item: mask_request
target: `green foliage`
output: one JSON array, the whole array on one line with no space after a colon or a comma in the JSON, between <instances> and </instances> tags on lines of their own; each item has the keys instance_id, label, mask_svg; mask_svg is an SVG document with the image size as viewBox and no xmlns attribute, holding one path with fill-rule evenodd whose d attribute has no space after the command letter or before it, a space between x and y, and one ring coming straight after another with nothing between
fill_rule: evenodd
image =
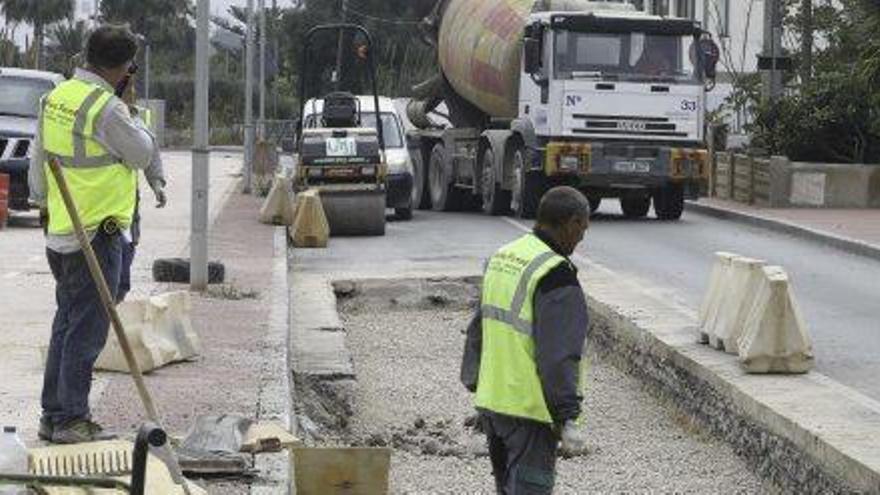
<instances>
[{"instance_id":1,"label":"green foliage","mask_svg":"<svg viewBox=\"0 0 880 495\"><path fill-rule=\"evenodd\" d=\"M752 144L774 154L784 154L794 160L860 163L880 163L880 78L880 43L876 35L880 27L880 4L875 0L840 0L840 8L828 3L814 4L813 25L815 38L825 40L814 47L812 77L807 80L789 79L786 94L775 103L761 102L756 79L742 81L731 98L753 110L756 119L749 129L753 135ZM803 24L799 22L798 12L799 0L787 0L786 29L797 37L803 36ZM792 53L796 61L802 58L798 50Z\"/></svg>"},{"instance_id":2,"label":"green foliage","mask_svg":"<svg viewBox=\"0 0 880 495\"><path fill-rule=\"evenodd\" d=\"M73 3L69 0L0 0L0 10L8 22L22 22L30 25L34 28L35 56L33 66L41 70L44 66L42 54L43 50L44 32L45 27L68 17L73 13Z\"/></svg>"},{"instance_id":3,"label":"green foliage","mask_svg":"<svg viewBox=\"0 0 880 495\"><path fill-rule=\"evenodd\" d=\"M84 21L79 21L75 23L71 22L55 25L50 28L48 34L50 44L48 48L48 69L60 73L72 73L73 65L73 61L78 58L76 55L82 53L88 33L88 29Z\"/></svg>"},{"instance_id":4,"label":"green foliage","mask_svg":"<svg viewBox=\"0 0 880 495\"><path fill-rule=\"evenodd\" d=\"M870 104L871 90L858 78L850 74L830 72L817 74L812 81L802 85L796 93L781 99L775 105L763 104L758 106L755 126L756 136L755 143L775 153L784 154L793 160L844 163L876 163L880 157L880 135L870 128L880 116L880 108Z\"/></svg>"}]
</instances>

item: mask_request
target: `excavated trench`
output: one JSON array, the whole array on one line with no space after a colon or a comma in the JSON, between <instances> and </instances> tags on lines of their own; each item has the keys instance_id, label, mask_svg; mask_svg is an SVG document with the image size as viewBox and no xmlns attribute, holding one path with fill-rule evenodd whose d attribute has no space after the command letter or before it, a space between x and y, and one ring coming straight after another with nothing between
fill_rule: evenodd
<instances>
[{"instance_id":1,"label":"excavated trench","mask_svg":"<svg viewBox=\"0 0 880 495\"><path fill-rule=\"evenodd\" d=\"M386 446L393 448L390 482L392 492L494 492L484 436L475 430L471 395L459 384L458 375L464 333L478 298L477 279L432 279L428 280L374 280L334 283L339 311L356 376L295 376L297 417L301 432L311 445ZM778 491L755 475L745 460L737 456L727 444L710 434L669 401L646 386L588 343L587 355L591 362L584 399L589 448L587 455L560 460L557 469L557 493L657 491L691 493L762 493Z\"/></svg>"}]
</instances>

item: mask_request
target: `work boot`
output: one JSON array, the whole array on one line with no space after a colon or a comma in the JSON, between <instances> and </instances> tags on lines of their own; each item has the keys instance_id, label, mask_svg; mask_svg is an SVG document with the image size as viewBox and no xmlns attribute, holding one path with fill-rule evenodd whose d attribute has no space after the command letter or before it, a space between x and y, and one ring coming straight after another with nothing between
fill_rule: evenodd
<instances>
[{"instance_id":1,"label":"work boot","mask_svg":"<svg viewBox=\"0 0 880 495\"><path fill-rule=\"evenodd\" d=\"M53 435L54 430L54 426L50 419L45 416L41 416L39 422L38 434L38 438L51 443Z\"/></svg>"},{"instance_id":2,"label":"work boot","mask_svg":"<svg viewBox=\"0 0 880 495\"><path fill-rule=\"evenodd\" d=\"M96 423L86 419L75 419L61 426L56 426L52 436L52 443L59 444L72 444L99 441L115 439L116 435L104 432L102 427Z\"/></svg>"}]
</instances>

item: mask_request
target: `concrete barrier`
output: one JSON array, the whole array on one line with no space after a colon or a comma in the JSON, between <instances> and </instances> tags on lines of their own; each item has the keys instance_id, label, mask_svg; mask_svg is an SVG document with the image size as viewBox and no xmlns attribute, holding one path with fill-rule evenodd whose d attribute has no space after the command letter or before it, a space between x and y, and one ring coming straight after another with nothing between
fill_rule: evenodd
<instances>
[{"instance_id":1,"label":"concrete barrier","mask_svg":"<svg viewBox=\"0 0 880 495\"><path fill-rule=\"evenodd\" d=\"M761 280L761 269L764 265L763 261L745 257L736 257L731 260L726 281L724 299L715 322L713 335L710 339L710 344L717 349L733 354L738 354L737 341L742 332L746 318L756 301L756 292Z\"/></svg>"},{"instance_id":2,"label":"concrete barrier","mask_svg":"<svg viewBox=\"0 0 880 495\"><path fill-rule=\"evenodd\" d=\"M171 363L190 359L198 355L200 348L199 338L192 328L190 293L183 291L178 291L155 296L148 299L125 301L116 307L124 325L127 336L142 372L148 372ZM124 356L114 333L111 332L104 349L97 359L96 369L123 372L129 372Z\"/></svg>"},{"instance_id":3,"label":"concrete barrier","mask_svg":"<svg viewBox=\"0 0 880 495\"><path fill-rule=\"evenodd\" d=\"M289 233L295 247L303 247L322 248L327 246L330 233L329 225L317 190L312 189L297 195L294 210L294 221Z\"/></svg>"},{"instance_id":4,"label":"concrete barrier","mask_svg":"<svg viewBox=\"0 0 880 495\"><path fill-rule=\"evenodd\" d=\"M289 226L293 224L295 218L293 201L291 197L291 179L281 175L276 175L271 188L261 208L259 215L260 222L265 224L284 225Z\"/></svg>"},{"instance_id":5,"label":"concrete barrier","mask_svg":"<svg viewBox=\"0 0 880 495\"><path fill-rule=\"evenodd\" d=\"M732 260L738 256L734 253L724 252L715 252L716 259L710 274L709 288L701 306L699 314L699 335L698 342L705 344L715 341L715 327L719 312L721 311L727 297L728 275Z\"/></svg>"},{"instance_id":6,"label":"concrete barrier","mask_svg":"<svg viewBox=\"0 0 880 495\"><path fill-rule=\"evenodd\" d=\"M777 266L768 266L761 269L755 294L755 301L746 317L742 334L738 342L738 349L741 365L748 373L805 373L814 367L814 359L811 340L789 284L788 276L782 268Z\"/></svg>"}]
</instances>

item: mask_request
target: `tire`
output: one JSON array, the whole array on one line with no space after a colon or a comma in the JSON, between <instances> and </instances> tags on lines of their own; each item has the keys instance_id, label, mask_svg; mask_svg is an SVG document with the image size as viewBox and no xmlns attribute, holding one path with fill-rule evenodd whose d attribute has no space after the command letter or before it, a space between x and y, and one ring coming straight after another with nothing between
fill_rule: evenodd
<instances>
[{"instance_id":1,"label":"tire","mask_svg":"<svg viewBox=\"0 0 880 495\"><path fill-rule=\"evenodd\" d=\"M411 157L413 168L412 206L421 210L427 210L431 208L430 194L426 194L426 188L427 180L425 167L421 151L417 150Z\"/></svg>"},{"instance_id":2,"label":"tire","mask_svg":"<svg viewBox=\"0 0 880 495\"><path fill-rule=\"evenodd\" d=\"M625 196L620 199L621 208L623 213L626 218L642 218L646 216L650 208L651 202L651 196Z\"/></svg>"},{"instance_id":3,"label":"tire","mask_svg":"<svg viewBox=\"0 0 880 495\"><path fill-rule=\"evenodd\" d=\"M498 216L506 213L511 203L510 192L503 190L500 182L497 177L497 172L494 165L495 156L493 150L489 149L484 154L482 163L481 174L481 207L483 212L489 215Z\"/></svg>"},{"instance_id":4,"label":"tire","mask_svg":"<svg viewBox=\"0 0 880 495\"><path fill-rule=\"evenodd\" d=\"M526 219L535 218L540 200L547 188L547 180L541 173L526 170L526 154L523 145L516 143L510 151L511 167L514 178L514 186L511 192L511 210L516 216Z\"/></svg>"},{"instance_id":5,"label":"tire","mask_svg":"<svg viewBox=\"0 0 880 495\"><path fill-rule=\"evenodd\" d=\"M679 220L684 210L684 194L682 185L678 184L670 184L655 192L653 199L655 212L658 219L664 221L672 221Z\"/></svg>"},{"instance_id":6,"label":"tire","mask_svg":"<svg viewBox=\"0 0 880 495\"><path fill-rule=\"evenodd\" d=\"M451 175L451 171L446 163L446 152L443 145L438 143L434 147L431 154L428 173L428 181L431 203L431 208L435 211L456 211L461 209L463 204L463 194L455 188Z\"/></svg>"},{"instance_id":7,"label":"tire","mask_svg":"<svg viewBox=\"0 0 880 495\"><path fill-rule=\"evenodd\" d=\"M588 196L588 200L590 209L590 213L593 214L598 210L600 206L602 201L602 197L592 197Z\"/></svg>"},{"instance_id":8,"label":"tire","mask_svg":"<svg viewBox=\"0 0 880 495\"><path fill-rule=\"evenodd\" d=\"M395 208L395 215L396 219L401 220L411 220L413 217L413 211L412 207L406 207L404 208Z\"/></svg>"},{"instance_id":9,"label":"tire","mask_svg":"<svg viewBox=\"0 0 880 495\"><path fill-rule=\"evenodd\" d=\"M175 283L190 283L190 260L183 258L161 258L154 260L152 267L152 273L154 281L158 282ZM225 276L225 268L223 264L218 262L208 262L208 284L215 284L223 283Z\"/></svg>"}]
</instances>

